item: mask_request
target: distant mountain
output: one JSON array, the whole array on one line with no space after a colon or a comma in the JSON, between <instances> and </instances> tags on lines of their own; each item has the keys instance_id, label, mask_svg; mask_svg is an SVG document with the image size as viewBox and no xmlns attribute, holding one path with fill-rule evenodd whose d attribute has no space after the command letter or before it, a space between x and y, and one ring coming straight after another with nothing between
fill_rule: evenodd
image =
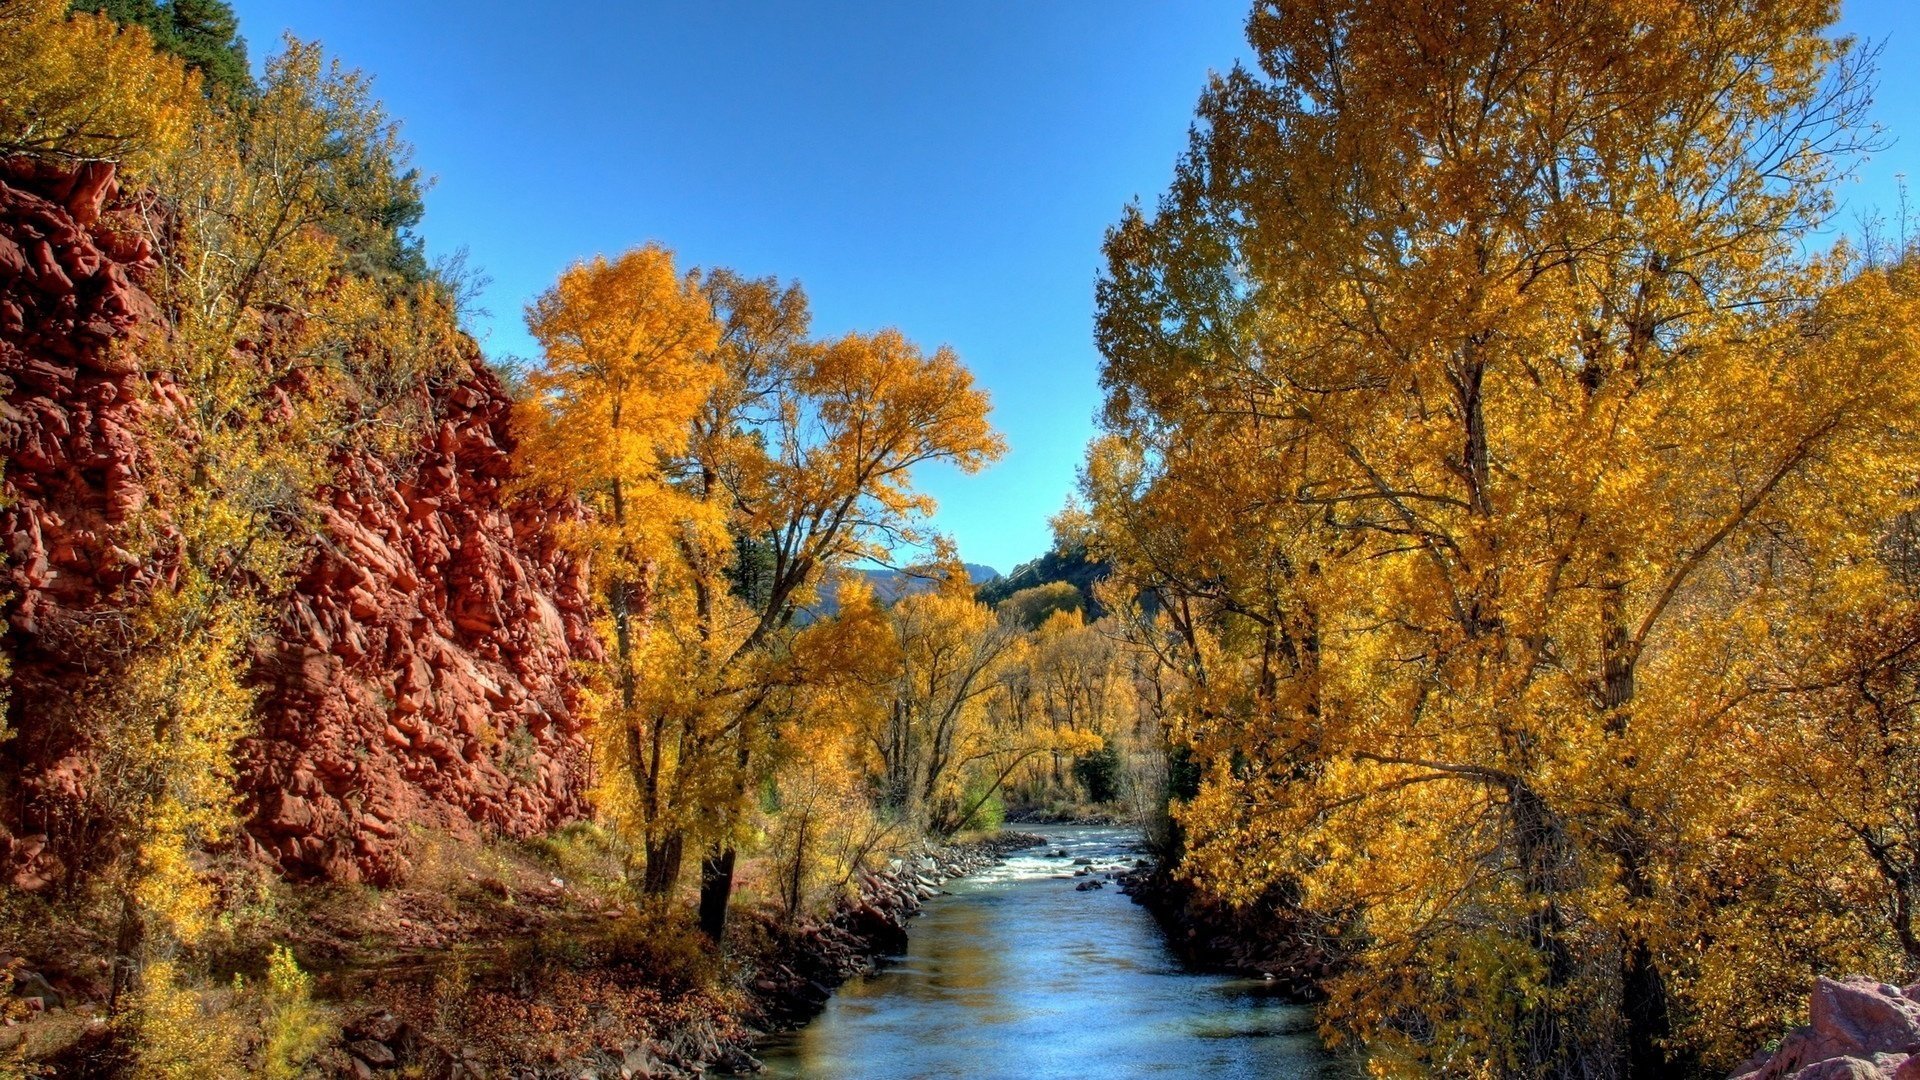
<instances>
[{"instance_id":1,"label":"distant mountain","mask_svg":"<svg viewBox=\"0 0 1920 1080\"><path fill-rule=\"evenodd\" d=\"M934 584L932 579L900 570L882 567L851 568L844 572L864 578L882 604L887 605L910 593L930 590ZM830 617L839 611L838 596L842 578L835 576L822 583L818 602L804 611L795 621L803 625L816 619ZM996 569L982 564L962 563L971 583L977 586L988 586L1002 577Z\"/></svg>"}]
</instances>

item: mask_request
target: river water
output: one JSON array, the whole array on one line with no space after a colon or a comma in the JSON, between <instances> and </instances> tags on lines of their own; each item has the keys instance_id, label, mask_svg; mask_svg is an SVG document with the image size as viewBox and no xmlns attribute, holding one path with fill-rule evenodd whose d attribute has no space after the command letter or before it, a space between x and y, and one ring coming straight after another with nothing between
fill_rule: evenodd
<instances>
[{"instance_id":1,"label":"river water","mask_svg":"<svg viewBox=\"0 0 1920 1080\"><path fill-rule=\"evenodd\" d=\"M1152 918L1109 883L1102 890L1076 891L1072 858L1089 858L1101 869L1130 862L1138 854L1133 830L1090 826L1036 826L1049 839L1046 847L1013 854L1004 864L945 886L952 894L931 899L911 926L908 954L875 975L843 985L812 1024L762 1048L767 1076L827 1080L855 1080L1173 1077L1213 1080L1248 1078L1332 1077L1336 1073L1315 1037L1310 1011L1271 995L1262 981L1193 973L1182 969Z\"/></svg>"}]
</instances>

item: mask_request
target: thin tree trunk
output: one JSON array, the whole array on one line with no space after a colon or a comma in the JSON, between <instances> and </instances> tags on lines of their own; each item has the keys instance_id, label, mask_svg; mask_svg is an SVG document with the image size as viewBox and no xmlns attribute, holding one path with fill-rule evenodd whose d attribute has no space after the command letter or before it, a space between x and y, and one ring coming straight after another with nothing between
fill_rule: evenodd
<instances>
[{"instance_id":1,"label":"thin tree trunk","mask_svg":"<svg viewBox=\"0 0 1920 1080\"><path fill-rule=\"evenodd\" d=\"M803 813L798 821L793 864L788 887L786 908L789 919L796 918L800 911L806 854L807 832L810 821L810 814Z\"/></svg>"}]
</instances>

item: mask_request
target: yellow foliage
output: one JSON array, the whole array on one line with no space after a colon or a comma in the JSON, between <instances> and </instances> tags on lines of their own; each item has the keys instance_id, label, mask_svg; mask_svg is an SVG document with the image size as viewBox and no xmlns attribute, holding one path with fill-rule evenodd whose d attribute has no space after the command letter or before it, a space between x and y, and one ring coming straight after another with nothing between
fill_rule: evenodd
<instances>
[{"instance_id":1,"label":"yellow foliage","mask_svg":"<svg viewBox=\"0 0 1920 1080\"><path fill-rule=\"evenodd\" d=\"M334 1034L337 1029L328 1011L312 1001L312 977L300 969L288 948L276 944L270 953L265 992L266 1015L263 1022L259 1063L255 1074L263 1080L295 1080L307 1074L306 1065Z\"/></svg>"},{"instance_id":2,"label":"yellow foliage","mask_svg":"<svg viewBox=\"0 0 1920 1080\"><path fill-rule=\"evenodd\" d=\"M1167 670L1171 734L1202 770L1200 793L1177 811L1189 837L1188 872L1217 894L1244 901L1291 882L1352 956L1322 1015L1330 1035L1366 1039L1383 1060L1448 1075L1577 1075L1735 1057L1739 968L1758 963L1759 936L1791 928L1796 951L1754 973L1780 1001L1804 997L1786 978L1871 955L1833 914L1857 891L1829 827L1753 828L1788 807L1760 764L1795 676L1794 664L1890 593L1879 538L1913 505L1920 409L1910 372L1920 312L1884 273L1802 253L1861 105L1845 46L1823 37L1832 5L1512 5L1488 1L1440 13L1353 3L1260 5L1248 26L1260 67L1219 77L1204 97L1192 147L1155 214L1132 210L1109 235L1099 317L1109 433L1091 452L1086 476L1097 545L1159 611L1135 633Z\"/></svg>"},{"instance_id":3,"label":"yellow foliage","mask_svg":"<svg viewBox=\"0 0 1920 1080\"><path fill-rule=\"evenodd\" d=\"M126 1020L134 1034L135 1058L131 1072L138 1080L222 1080L241 1077L241 1036L236 1017L228 1012L209 1009L202 995L186 985L175 962L162 960L148 964Z\"/></svg>"},{"instance_id":4,"label":"yellow foliage","mask_svg":"<svg viewBox=\"0 0 1920 1080\"><path fill-rule=\"evenodd\" d=\"M527 310L528 327L545 351L546 363L527 377L528 394L520 409L525 448L523 463L530 482L575 492L597 511L602 528L614 531L583 544L608 563L602 573L630 577L658 558L677 526L695 511L666 475L669 460L686 448L689 423L716 383L718 371L705 354L719 339L710 305L691 279L678 276L669 251L651 244L611 261L601 258L572 267Z\"/></svg>"},{"instance_id":5,"label":"yellow foliage","mask_svg":"<svg viewBox=\"0 0 1920 1080\"><path fill-rule=\"evenodd\" d=\"M703 847L723 910L734 846L744 835L751 795L776 764L766 754L777 738L813 738L780 728L780 718L803 701L848 695L843 663L863 663L830 633L797 643L793 623L826 574L906 538L932 506L909 486L913 466L942 459L972 471L1001 451L987 422L987 402L950 349L927 355L894 330L818 344L807 339L807 301L797 286L744 278L727 270L678 275L666 250L653 246L572 268L528 310L528 323L547 355L521 408L522 464L529 484L574 493L596 512L572 541L592 558L611 660L591 700L599 778L596 803L642 855L646 891L670 891L689 841ZM817 775L791 781L813 806L826 807Z\"/></svg>"},{"instance_id":6,"label":"yellow foliage","mask_svg":"<svg viewBox=\"0 0 1920 1080\"><path fill-rule=\"evenodd\" d=\"M123 27L104 14L69 14L67 0L10 0L0 7L0 152L50 154L70 158L115 160L140 177L182 148L194 127L207 121L209 113L197 76L178 59L155 49L149 33L137 26Z\"/></svg>"},{"instance_id":7,"label":"yellow foliage","mask_svg":"<svg viewBox=\"0 0 1920 1080\"><path fill-rule=\"evenodd\" d=\"M141 283L159 300L166 327L139 342L145 395L146 503L111 541L162 573L128 601L123 620L101 620L89 631L100 662L73 711L97 767L87 779L87 826L101 842L75 858L95 861L118 897L130 933L117 978L154 963L141 998L139 1039L152 1038L149 1073L176 1074L195 1053L180 1029L194 1008L173 958L190 957L217 924L219 900L209 878L213 854L235 828L234 753L253 728L253 647L310 534L311 494L328 479L332 453L353 442L394 450L418 436L419 402L428 377L454 370L472 347L459 339L444 290L430 282L397 282L365 265L368 252L393 233L382 217L418 190L396 130L369 96L367 79L326 61L317 46L292 41L270 61L260 94L210 106L194 76L139 28L120 29L107 16L68 15L65 2L21 0L0 5L0 149L40 156L114 160L153 197L147 219L159 264Z\"/></svg>"},{"instance_id":8,"label":"yellow foliage","mask_svg":"<svg viewBox=\"0 0 1920 1080\"><path fill-rule=\"evenodd\" d=\"M898 824L886 822L875 813L864 784L864 771L845 752L846 742L837 746L817 730L808 730L806 742L819 748L786 755L772 775L778 802L765 824L766 844L774 869L774 885L782 906L789 916L830 908L847 894L856 873L880 856L898 835Z\"/></svg>"}]
</instances>

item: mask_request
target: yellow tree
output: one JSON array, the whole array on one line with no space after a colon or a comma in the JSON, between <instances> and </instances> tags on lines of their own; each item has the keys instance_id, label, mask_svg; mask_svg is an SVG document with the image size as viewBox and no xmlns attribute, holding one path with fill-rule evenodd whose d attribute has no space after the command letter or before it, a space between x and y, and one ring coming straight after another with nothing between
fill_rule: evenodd
<instances>
[{"instance_id":1,"label":"yellow tree","mask_svg":"<svg viewBox=\"0 0 1920 1080\"><path fill-rule=\"evenodd\" d=\"M730 328L721 355L728 370L753 372L724 384L726 407L709 412L693 443L700 474L720 477L725 485L724 505L743 544L735 569L753 571L738 579L740 599L750 614L737 641L709 652L702 687L717 712L715 727L695 741L731 766L732 783L712 816L722 824L701 864L701 925L717 940L723 931L736 859L733 838L756 773L755 749L768 738L767 686L778 682L795 616L827 572L862 559L885 559L896 545L924 541L919 528L934 504L911 486L912 470L929 462L946 462L971 473L998 457L1004 445L987 421L988 401L951 348L926 353L895 330L849 335L828 342L803 342L792 327L805 325L804 302L796 288L717 275L710 280L727 288L716 296Z\"/></svg>"},{"instance_id":2,"label":"yellow tree","mask_svg":"<svg viewBox=\"0 0 1920 1080\"><path fill-rule=\"evenodd\" d=\"M885 689L892 682L894 638L888 616L863 578L851 577L839 584L836 614L811 623L794 636L788 677L777 708L778 726L772 740L770 770L777 805L765 827L784 907L790 917L803 913L811 896L837 900L869 858L901 834L900 822L876 811L869 781L869 754L864 735L886 715Z\"/></svg>"},{"instance_id":3,"label":"yellow tree","mask_svg":"<svg viewBox=\"0 0 1920 1080\"><path fill-rule=\"evenodd\" d=\"M576 494L594 514L575 541L593 557L592 574L609 619L611 699L601 702L594 721L604 809L641 841L649 891L661 892L660 873L670 861L677 867L677 832L666 821L677 719L662 701L642 698L650 674L677 684L671 672L647 671L646 662L663 662L663 650L642 643L658 569L683 530L709 531L725 525L702 516L702 506L675 486L668 469L687 444L689 425L719 379L708 353L720 336L710 305L692 277L677 274L670 251L650 244L610 261L600 258L573 266L526 311L529 329L542 346L546 363L527 377L528 392L520 406L520 459L528 483Z\"/></svg>"},{"instance_id":4,"label":"yellow tree","mask_svg":"<svg viewBox=\"0 0 1920 1080\"><path fill-rule=\"evenodd\" d=\"M1086 625L1078 610L1063 610L1052 613L1034 633L1034 646L1029 664L1038 705L1050 728L1057 733L1089 734L1105 740L1115 703L1113 693L1114 648L1104 629ZM1053 781L1063 782L1062 751L1051 754Z\"/></svg>"},{"instance_id":5,"label":"yellow tree","mask_svg":"<svg viewBox=\"0 0 1920 1080\"><path fill-rule=\"evenodd\" d=\"M0 153L31 153L71 159L117 161L138 175L169 156L207 116L198 76L173 57L157 51L149 34L141 27L120 28L105 15L68 15L70 4L62 0L11 0L0 9Z\"/></svg>"},{"instance_id":6,"label":"yellow tree","mask_svg":"<svg viewBox=\"0 0 1920 1080\"><path fill-rule=\"evenodd\" d=\"M167 334L141 350L156 390L145 443L153 449L145 504L121 541L176 568L131 614L132 635L88 710L89 733L103 756L101 795L112 819L137 840L120 933L123 975L178 945L195 945L214 923L216 897L203 878L208 857L234 830L233 758L240 741L254 732L253 645L273 622L271 599L285 589L303 554L314 492L330 479L333 454L381 429L383 449L406 443L419 429L395 417L394 402L415 395L428 372L458 364L451 317L429 292L367 281L346 234L388 231L377 211L387 195L407 187L404 146L358 74L327 63L317 46L290 40L268 63L261 94L214 109L199 101L189 137L149 161L141 177L161 198L166 216L148 223L160 266L148 285L162 305ZM162 964L139 1000L153 1005L179 990ZM381 322L402 313L414 334L395 334Z\"/></svg>"},{"instance_id":7,"label":"yellow tree","mask_svg":"<svg viewBox=\"0 0 1920 1080\"><path fill-rule=\"evenodd\" d=\"M949 834L972 824L982 807L1025 765L1052 752L1072 754L1100 748L1098 736L1046 722L1029 689L1036 669L1028 636L1018 627L996 619L991 609L974 599L972 582L957 562L932 568L933 586L908 592L882 611L867 588L856 589L834 622L879 626L880 634L861 648L863 675L843 687L847 698L836 714L849 717L858 753L883 814L911 828Z\"/></svg>"},{"instance_id":8,"label":"yellow tree","mask_svg":"<svg viewBox=\"0 0 1920 1080\"><path fill-rule=\"evenodd\" d=\"M947 568L936 588L904 595L889 609L891 680L885 689L886 707L868 736L880 769L883 806L921 827L931 823L951 824L960 808L960 781L985 723L987 696L996 689L996 673L1016 639L1016 631L1000 625L986 606L975 601L967 574L958 566Z\"/></svg>"},{"instance_id":9,"label":"yellow tree","mask_svg":"<svg viewBox=\"0 0 1920 1080\"><path fill-rule=\"evenodd\" d=\"M1152 218L1133 210L1110 235L1100 317L1110 431L1088 469L1096 515L1117 559L1160 596L1191 691L1176 722L1207 772L1201 795L1185 810L1195 873L1233 895L1294 875L1313 905L1354 916L1355 974L1333 984L1329 1024L1428 1069L1513 1075L1662 1074L1677 1050L1676 979L1692 963L1702 926L1687 889L1726 813L1697 794L1744 775L1730 733L1759 655L1813 642L1821 611L1851 606L1884 585L1871 553L1876 530L1905 506L1916 402L1900 371L1911 346L1875 328L1885 292L1868 281L1841 292L1842 262L1802 255L1859 114L1859 74L1844 45L1820 36L1834 15L1829 3L1638 5L1597 1L1539 8L1476 2L1421 10L1306 0L1258 4L1248 24L1259 67L1216 79L1174 185Z\"/></svg>"},{"instance_id":10,"label":"yellow tree","mask_svg":"<svg viewBox=\"0 0 1920 1080\"><path fill-rule=\"evenodd\" d=\"M599 724L604 806L644 843L644 890L663 895L678 881L686 843L703 844L701 924L718 939L732 890L734 844L786 699L805 671L791 662L793 618L828 570L912 539L932 504L909 485L913 467L936 460L976 470L1001 451L986 418L987 401L950 349L927 355L894 330L819 343L807 339L808 312L799 287L720 271L677 278L663 252L650 248L616 263L573 270L529 312L529 323L547 351L547 368L531 378L525 455L530 483L579 492L599 513L588 537L611 611L615 694ZM652 621L642 634L643 603Z\"/></svg>"}]
</instances>

